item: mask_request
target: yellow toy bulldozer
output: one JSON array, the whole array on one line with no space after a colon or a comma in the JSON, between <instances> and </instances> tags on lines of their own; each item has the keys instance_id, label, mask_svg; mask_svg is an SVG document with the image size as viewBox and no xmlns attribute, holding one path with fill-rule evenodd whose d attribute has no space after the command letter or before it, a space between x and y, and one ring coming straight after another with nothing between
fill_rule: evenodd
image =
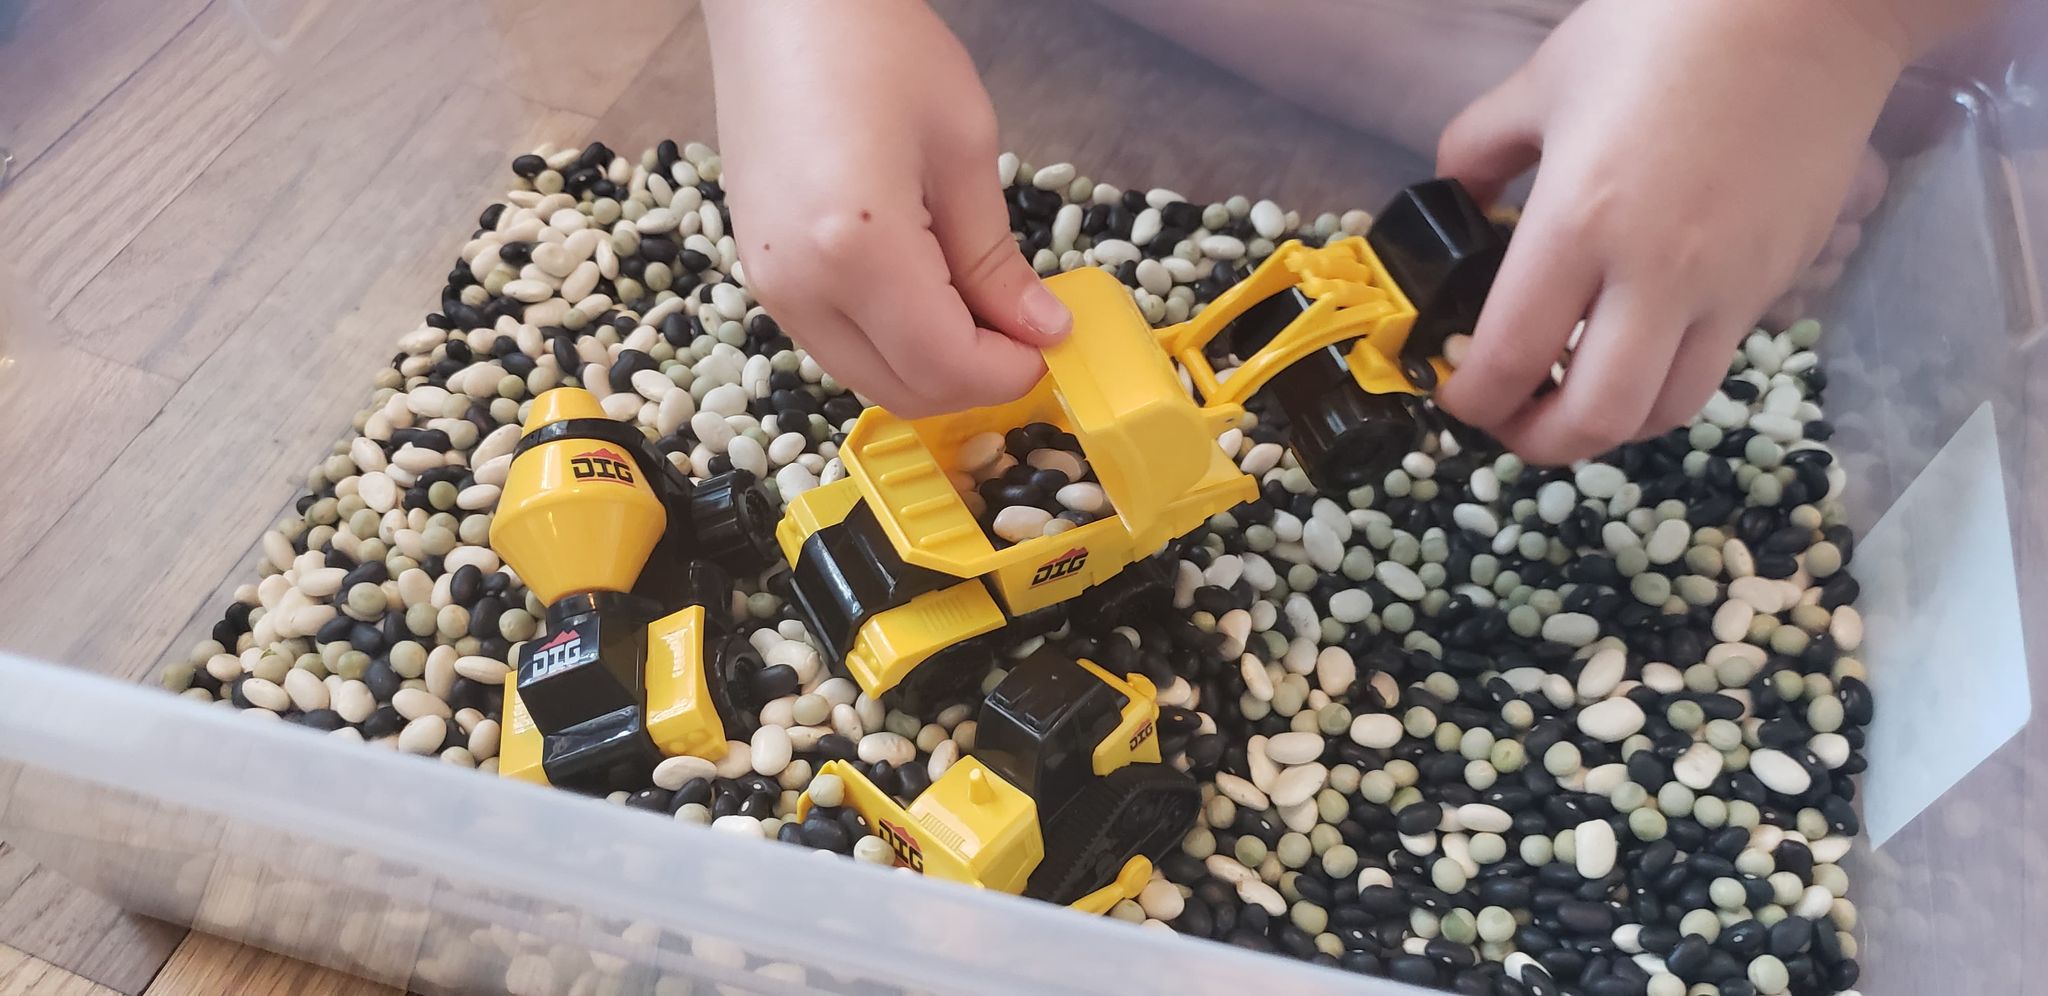
<instances>
[{"instance_id":1,"label":"yellow toy bulldozer","mask_svg":"<svg viewBox=\"0 0 2048 996\"><path fill-rule=\"evenodd\" d=\"M1141 890L1151 875L1150 859L1178 842L1199 812L1202 798L1192 778L1161 762L1156 726L1159 711L1150 682L1141 675L1114 676L1093 663L1042 650L1017 663L981 704L974 755L962 758L905 808L881 791L852 764L838 759L819 768L844 780L847 800L891 848L898 864L925 873L1100 913ZM799 802L799 820L810 814L809 794Z\"/></svg>"},{"instance_id":2,"label":"yellow toy bulldozer","mask_svg":"<svg viewBox=\"0 0 2048 996\"><path fill-rule=\"evenodd\" d=\"M1439 358L1447 335L1472 329L1507 238L1455 182L1438 180L1406 189L1365 235L1313 247L1290 241L1193 319L1154 332L1125 287L1101 269L1079 269L1045 281L1076 316L1072 335L1044 352L1048 373L1030 393L1011 403L915 421L873 408L862 414L839 449L848 477L790 502L776 536L791 567L788 591L829 661L867 692L914 710L977 688L1001 647L1058 627L1070 602L1076 615L1111 622L1134 611L1164 611L1168 576L1153 555L1215 514L1258 497L1258 483L1215 444L1263 388L1286 413L1297 459L1322 487L1348 488L1377 479L1420 441L1415 404L1448 371ZM1100 910L1143 885L1153 858L1184 834L1200 804L1193 780L1161 762L1151 725L1158 711L1150 682L1041 652L1011 670L984 703L975 750L904 808L843 761L823 767L846 781L848 802L894 848L899 863L944 877ZM1073 435L1114 508L1113 516L998 548L948 478L964 441L1038 421ZM1221 336L1239 364L1226 375L1214 369L1208 347Z\"/></svg>"}]
</instances>

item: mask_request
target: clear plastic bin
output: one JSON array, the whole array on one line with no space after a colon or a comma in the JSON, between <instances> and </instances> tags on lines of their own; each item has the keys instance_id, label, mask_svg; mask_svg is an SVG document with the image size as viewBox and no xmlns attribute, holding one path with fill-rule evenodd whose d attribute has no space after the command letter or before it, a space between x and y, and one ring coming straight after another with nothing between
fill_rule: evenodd
<instances>
[{"instance_id":1,"label":"clear plastic bin","mask_svg":"<svg viewBox=\"0 0 2048 996\"><path fill-rule=\"evenodd\" d=\"M56 572L3 589L30 594L0 610L0 646L70 668L0 652L0 840L125 907L422 992L570 992L580 974L606 971L635 991L686 992L672 978L761 992L1409 992L1398 986L656 820L584 799L322 740L87 671L137 676L190 643L222 598L214 583L249 576L249 561L215 555L223 569L201 579L171 572L140 609L179 605L196 621L139 649L52 630L45 613L90 598ZM2039 8L2025 9L2004 36L2037 49L1974 77L1919 70L1904 83L1878 138L1894 167L1891 190L1832 305L1823 350L1856 527L1866 530L1980 405L1995 413L2035 707L2048 704L2048 508L2037 497L2048 484L2048 310L2042 301L2048 234L2048 68ZM549 92L605 68L596 45L570 70L550 62L549 23L501 5L229 4L225 58L254 59L311 123L325 113L373 115L408 142L476 144L475 175L348 174L349 153L310 130L257 134L255 152L341 159L304 176L365 186L362 200L392 217L326 218L392 261L392 271L338 271L383 295L362 356L326 347L304 361L343 371L268 387L304 407L276 427L221 426L254 450L297 441L261 494L221 496L220 515L243 515L251 541L293 491L290 479L341 428L389 344L431 298L428 283L389 275L447 258L509 157L535 141L593 136L631 150L664 135L710 138L708 130L644 129L650 101L676 102L676 118L709 122L702 81L633 80L610 106L549 107ZM1853 896L1862 911L1863 992L1875 995L2041 992L2031 961L2048 920L2048 708L1881 849L1853 856ZM1069 158L1113 181L1164 183L1198 198L1245 191L1313 211L1369 204L1423 166L1197 69L1217 122L1180 121L1159 149L1017 113L1002 88L1005 39L969 33L1005 114L1008 144L1043 159ZM22 325L111 338L64 322L69 273L36 258L34 229L25 254L7 253L0 314L0 405L32 395L43 350L23 355ZM418 30L445 33L448 60L477 70L433 81L450 95L423 105L337 77L338 68L392 69L379 51ZM1300 136L1303 160L1268 176L1207 173L1191 151L1254 122ZM215 275L212 294L180 298L204 319L244 319L309 269L340 265L319 253L249 276ZM1062 5L1023 45L1139 45L1148 68L1183 62L1088 7ZM131 526L87 528L31 517L48 549L22 554L23 570L108 556L93 540ZM0 114L0 130L27 144L6 197L39 189L37 172L62 140ZM351 320L353 298L326 296L280 323L316 331ZM1158 106L1146 78L1087 83L1089 102ZM1939 547L1910 547L1907 561L1859 571L1873 600L1885 578L1920 572ZM326 30L366 9L393 18L389 36ZM131 497L132 515L148 522L154 501L194 500L188 484ZM204 392L173 397L166 419L230 401ZM1523 35L1535 4L1511 2L1488 13ZM302 197L249 162L249 193ZM1317 169L1352 152L1376 166L1334 180ZM508 963L487 940L510 933L522 954ZM9 472L28 456L0 425ZM127 623L119 603L98 609L109 630ZM0 92L0 112L36 108ZM116 464L109 487L136 481Z\"/></svg>"}]
</instances>

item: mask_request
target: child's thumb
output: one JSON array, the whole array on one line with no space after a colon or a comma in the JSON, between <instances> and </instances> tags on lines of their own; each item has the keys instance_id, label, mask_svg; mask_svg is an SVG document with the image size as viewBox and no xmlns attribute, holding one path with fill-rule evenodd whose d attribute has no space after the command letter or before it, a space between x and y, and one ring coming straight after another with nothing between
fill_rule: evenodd
<instances>
[{"instance_id":1,"label":"child's thumb","mask_svg":"<svg viewBox=\"0 0 2048 996\"><path fill-rule=\"evenodd\" d=\"M1541 155L1540 132L1536 129L1524 86L1513 79L1478 98L1446 126L1440 140L1437 161L1437 174L1459 180L1482 205L1490 205L1499 198L1506 186L1536 163Z\"/></svg>"}]
</instances>

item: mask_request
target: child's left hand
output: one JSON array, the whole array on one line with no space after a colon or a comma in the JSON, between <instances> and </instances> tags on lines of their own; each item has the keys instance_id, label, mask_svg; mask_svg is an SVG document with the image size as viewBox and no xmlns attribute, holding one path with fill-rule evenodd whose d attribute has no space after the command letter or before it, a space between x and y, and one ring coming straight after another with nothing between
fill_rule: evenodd
<instances>
[{"instance_id":1,"label":"child's left hand","mask_svg":"<svg viewBox=\"0 0 2048 996\"><path fill-rule=\"evenodd\" d=\"M1483 202L1540 159L1536 182L1465 361L1436 395L1445 409L1536 463L1557 464L1596 455L1624 442L1658 434L1692 417L1725 377L1731 352L1769 306L1829 242L1884 98L1911 54L1901 31L1858 13L1857 3L1783 3L1778 0L1587 0L1512 78L1480 99L1446 129L1439 152L1439 173L1463 180ZM1536 396L1581 317L1587 322L1559 390Z\"/></svg>"}]
</instances>

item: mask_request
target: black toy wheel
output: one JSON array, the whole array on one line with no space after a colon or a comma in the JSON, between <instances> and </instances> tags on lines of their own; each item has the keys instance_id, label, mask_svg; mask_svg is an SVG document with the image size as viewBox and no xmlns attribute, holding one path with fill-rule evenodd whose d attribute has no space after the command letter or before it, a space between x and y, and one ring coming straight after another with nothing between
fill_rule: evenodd
<instances>
[{"instance_id":1,"label":"black toy wheel","mask_svg":"<svg viewBox=\"0 0 2048 996\"><path fill-rule=\"evenodd\" d=\"M1491 220L1457 180L1439 179L1416 184L1401 191L1377 216L1366 236L1371 248L1418 311L1401 356L1416 363L1440 355L1447 335L1472 332L1509 243L1506 231Z\"/></svg>"},{"instance_id":2,"label":"black toy wheel","mask_svg":"<svg viewBox=\"0 0 2048 996\"><path fill-rule=\"evenodd\" d=\"M729 740L748 740L757 728L759 713L763 704L754 692L756 676L766 667L763 660L747 639L737 634L716 639L707 634L704 645L704 655L708 695Z\"/></svg>"},{"instance_id":3,"label":"black toy wheel","mask_svg":"<svg viewBox=\"0 0 2048 996\"><path fill-rule=\"evenodd\" d=\"M1100 635L1117 626L1140 621L1163 620L1170 609L1174 574L1173 557L1153 556L1137 561L1113 578L1086 590L1069 602L1071 620L1076 630L1093 635Z\"/></svg>"},{"instance_id":4,"label":"black toy wheel","mask_svg":"<svg viewBox=\"0 0 2048 996\"><path fill-rule=\"evenodd\" d=\"M920 664L899 684L881 695L885 708L901 710L912 715L931 715L956 702L978 699L983 681L995 665L994 653L985 641L969 640L937 652Z\"/></svg>"},{"instance_id":5,"label":"black toy wheel","mask_svg":"<svg viewBox=\"0 0 2048 996\"><path fill-rule=\"evenodd\" d=\"M780 556L773 539L776 517L771 500L749 471L733 470L697 482L689 499L690 526L698 545L694 555L713 560L740 576L756 574Z\"/></svg>"},{"instance_id":6,"label":"black toy wheel","mask_svg":"<svg viewBox=\"0 0 2048 996\"><path fill-rule=\"evenodd\" d=\"M1181 841L1198 817L1201 803L1199 785L1189 776L1165 764L1133 763L1092 781L1081 793L1042 824L1045 855L1027 883L1025 895L1066 905L1108 884L1131 858L1140 855L1155 860Z\"/></svg>"},{"instance_id":7,"label":"black toy wheel","mask_svg":"<svg viewBox=\"0 0 2048 996\"><path fill-rule=\"evenodd\" d=\"M1379 482L1409 451L1421 443L1422 430L1407 396L1369 394L1351 383L1341 383L1325 391L1319 399L1290 406L1290 442L1304 471L1322 490L1339 492Z\"/></svg>"}]
</instances>

